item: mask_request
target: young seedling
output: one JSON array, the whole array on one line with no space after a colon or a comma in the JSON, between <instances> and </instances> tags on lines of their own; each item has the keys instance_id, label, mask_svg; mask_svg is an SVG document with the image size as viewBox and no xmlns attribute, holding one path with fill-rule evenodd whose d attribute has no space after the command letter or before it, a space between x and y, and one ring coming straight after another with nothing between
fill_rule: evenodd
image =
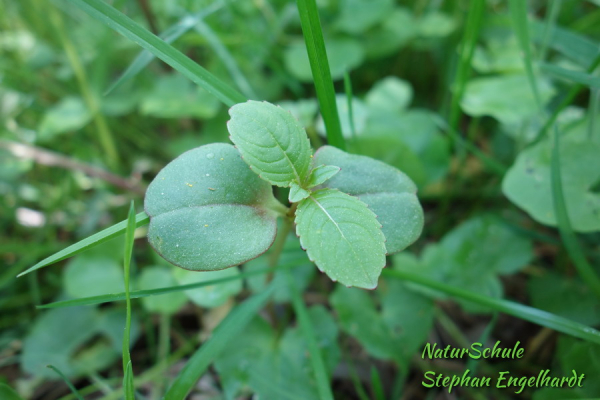
<instances>
[{"instance_id":1,"label":"young seedling","mask_svg":"<svg viewBox=\"0 0 600 400\"><path fill-rule=\"evenodd\" d=\"M373 289L386 262L385 256L402 250L418 238L423 227L423 212L416 196L416 186L404 173L384 163L367 157L348 154L331 146L324 146L313 155L306 133L297 120L286 110L266 102L249 101L231 107L228 129L235 147L227 144L210 144L188 151L167 165L149 186L145 200L145 209L150 218L149 241L159 254L172 263L186 269L201 271L217 270L241 264L262 254L271 246L275 238L277 217L293 218L301 244L311 260L334 281L350 286ZM274 198L271 185L289 188L289 209Z\"/></svg>"}]
</instances>

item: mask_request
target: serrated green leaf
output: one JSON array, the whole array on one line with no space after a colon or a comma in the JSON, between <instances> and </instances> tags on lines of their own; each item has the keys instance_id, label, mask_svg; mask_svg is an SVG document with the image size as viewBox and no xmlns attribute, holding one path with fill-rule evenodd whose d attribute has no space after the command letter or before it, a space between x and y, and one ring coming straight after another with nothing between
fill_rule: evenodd
<instances>
[{"instance_id":1,"label":"serrated green leaf","mask_svg":"<svg viewBox=\"0 0 600 400\"><path fill-rule=\"evenodd\" d=\"M148 235L149 241L158 253L173 264L192 270L217 270L240 264L265 252L271 245L275 237L277 208L285 209L273 196L271 186L254 174L242 160L239 154L232 145L218 143L203 146L185 153L171 162L160 172L149 186L145 200L145 209L151 219Z\"/></svg>"},{"instance_id":2,"label":"serrated green leaf","mask_svg":"<svg viewBox=\"0 0 600 400\"><path fill-rule=\"evenodd\" d=\"M340 166L341 171L325 183L326 187L333 188L357 197L366 204L376 215L386 239L385 247L388 254L399 252L415 241L421 234L424 221L423 211L416 195L416 186L404 173L382 162L363 156L349 154L329 146L324 146L318 150L314 157L314 163L319 164L327 164Z\"/></svg>"},{"instance_id":3,"label":"serrated green leaf","mask_svg":"<svg viewBox=\"0 0 600 400\"><path fill-rule=\"evenodd\" d=\"M301 185L306 181L309 172L311 151L309 141L304 129L294 117L288 111L267 102L248 101L248 102L235 105L229 111L231 119L228 123L228 128L232 140L250 167L262 178L274 185L285 187L289 187L293 181Z\"/></svg>"},{"instance_id":4,"label":"serrated green leaf","mask_svg":"<svg viewBox=\"0 0 600 400\"><path fill-rule=\"evenodd\" d=\"M308 180L307 187L311 188L316 186L322 184L333 177L340 171L340 167L329 165L321 165L314 168L311 172Z\"/></svg>"},{"instance_id":5,"label":"serrated green leaf","mask_svg":"<svg viewBox=\"0 0 600 400\"><path fill-rule=\"evenodd\" d=\"M300 201L306 198L310 195L310 192L305 189L304 189L294 182L293 181L290 187L289 198L290 203L295 203Z\"/></svg>"},{"instance_id":6,"label":"serrated green leaf","mask_svg":"<svg viewBox=\"0 0 600 400\"><path fill-rule=\"evenodd\" d=\"M378 278L385 264L385 238L381 230L381 226L376 217L363 202L354 197L333 189L322 189L313 193L306 199L299 203L295 220L302 247L307 250L309 258L324 272L333 280L348 286L353 286L371 289L376 288Z\"/></svg>"}]
</instances>

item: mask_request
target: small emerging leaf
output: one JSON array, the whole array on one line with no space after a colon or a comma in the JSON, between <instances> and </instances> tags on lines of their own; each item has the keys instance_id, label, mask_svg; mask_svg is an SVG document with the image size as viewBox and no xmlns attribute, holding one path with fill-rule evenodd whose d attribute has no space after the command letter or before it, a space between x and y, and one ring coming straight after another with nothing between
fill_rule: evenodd
<instances>
[{"instance_id":1,"label":"small emerging leaf","mask_svg":"<svg viewBox=\"0 0 600 400\"><path fill-rule=\"evenodd\" d=\"M310 192L304 189L297 184L298 183L293 182L291 185L289 195L289 200L291 203L295 203L300 201L306 198L310 195Z\"/></svg>"},{"instance_id":2,"label":"small emerging leaf","mask_svg":"<svg viewBox=\"0 0 600 400\"><path fill-rule=\"evenodd\" d=\"M302 126L290 113L282 108L266 102L248 101L248 102L235 105L229 111L231 119L228 123L228 128L232 140L242 155L245 162L263 179L276 186L289 187L293 181L301 185L305 182L309 172L311 151L308 138Z\"/></svg>"},{"instance_id":3,"label":"small emerging leaf","mask_svg":"<svg viewBox=\"0 0 600 400\"><path fill-rule=\"evenodd\" d=\"M307 250L309 258L324 272L333 280L348 286L353 286L371 289L375 288L381 271L385 265L385 239L375 215L365 204L356 198L336 190L328 189L322 189L313 193L306 199L299 203L295 220L302 247Z\"/></svg>"},{"instance_id":4,"label":"small emerging leaf","mask_svg":"<svg viewBox=\"0 0 600 400\"><path fill-rule=\"evenodd\" d=\"M321 184L332 178L334 176L340 171L340 167L329 165L320 165L312 170L310 175L308 181L307 187L311 188Z\"/></svg>"}]
</instances>

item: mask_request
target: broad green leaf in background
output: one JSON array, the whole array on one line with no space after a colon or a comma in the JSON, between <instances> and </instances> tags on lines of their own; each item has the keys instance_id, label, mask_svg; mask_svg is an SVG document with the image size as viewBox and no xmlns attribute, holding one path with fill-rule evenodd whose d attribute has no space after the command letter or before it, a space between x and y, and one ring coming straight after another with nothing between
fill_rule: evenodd
<instances>
[{"instance_id":1,"label":"broad green leaf in background","mask_svg":"<svg viewBox=\"0 0 600 400\"><path fill-rule=\"evenodd\" d=\"M282 108L266 102L249 101L230 108L231 119L228 123L228 129L231 135L231 139L235 143L243 158L259 176L274 185L288 187L294 182L301 186L305 183L308 176L310 166L311 150L309 141L304 129L290 113Z\"/></svg>"},{"instance_id":2,"label":"broad green leaf in background","mask_svg":"<svg viewBox=\"0 0 600 400\"><path fill-rule=\"evenodd\" d=\"M301 99L293 101L283 101L276 103L284 109L289 111L300 123L304 127L312 126L316 115L318 110L318 104L317 99L313 98L307 99Z\"/></svg>"},{"instance_id":3,"label":"broad green leaf in background","mask_svg":"<svg viewBox=\"0 0 600 400\"><path fill-rule=\"evenodd\" d=\"M383 110L391 112L398 112L403 110L408 107L413 97L413 91L412 86L408 82L393 76L390 76L378 81L369 91L366 96L365 100L368 106L374 110Z\"/></svg>"},{"instance_id":4,"label":"broad green leaf in background","mask_svg":"<svg viewBox=\"0 0 600 400\"><path fill-rule=\"evenodd\" d=\"M120 357L123 337L123 327L125 323L125 315L119 310L112 310L100 311L91 307L75 307L46 311L37 318L31 330L24 340L21 365L24 371L33 375L50 379L57 379L56 375L45 366L51 364L58 368L67 376L72 377L94 372L110 365ZM132 330L132 343L140 331L137 321L133 319Z\"/></svg>"},{"instance_id":5,"label":"broad green leaf in background","mask_svg":"<svg viewBox=\"0 0 600 400\"><path fill-rule=\"evenodd\" d=\"M140 110L142 114L162 118L183 118L194 117L204 119L212 118L219 111L220 103L216 98L206 91L196 86L182 75L177 73L158 78L155 82L152 90L144 96L140 104Z\"/></svg>"},{"instance_id":6,"label":"broad green leaf in background","mask_svg":"<svg viewBox=\"0 0 600 400\"><path fill-rule=\"evenodd\" d=\"M116 293L124 291L122 267L113 258L85 254L74 258L68 264L63 275L63 285L67 294L73 297L83 297L94 296L109 293Z\"/></svg>"},{"instance_id":7,"label":"broad green leaf in background","mask_svg":"<svg viewBox=\"0 0 600 400\"><path fill-rule=\"evenodd\" d=\"M566 135L561 144L560 153L562 184L566 207L573 230L580 232L592 232L600 230L600 194L594 191L593 187L600 179L600 143L591 141L582 140ZM514 204L523 209L536 220L546 225L557 226L552 197L550 169L551 157L551 145L548 141L544 141L521 152L516 161L505 176L502 183L502 191Z\"/></svg>"},{"instance_id":8,"label":"broad green leaf in background","mask_svg":"<svg viewBox=\"0 0 600 400\"><path fill-rule=\"evenodd\" d=\"M405 45L417 35L418 25L417 19L409 9L401 7L396 7L383 18L381 25L361 34L360 37L366 58L375 59L392 54Z\"/></svg>"},{"instance_id":9,"label":"broad green leaf in background","mask_svg":"<svg viewBox=\"0 0 600 400\"><path fill-rule=\"evenodd\" d=\"M273 242L276 231L276 217L278 212L285 212L285 208L273 196L271 186L254 174L242 160L238 151L231 145L218 143L204 146L188 151L168 164L155 178L147 190L145 201L145 209L151 220L148 235L149 243L169 262L189 270L217 270L240 264L265 252Z\"/></svg>"},{"instance_id":10,"label":"broad green leaf in background","mask_svg":"<svg viewBox=\"0 0 600 400\"><path fill-rule=\"evenodd\" d=\"M354 144L353 148L356 153L379 159L399 169L405 173L420 187L424 187L443 178L448 171L450 160L450 147L448 139L441 133L436 121L437 116L430 111L419 109L412 109L402 113L382 112L371 111L365 129L366 134L358 137Z\"/></svg>"},{"instance_id":11,"label":"broad green leaf in background","mask_svg":"<svg viewBox=\"0 0 600 400\"><path fill-rule=\"evenodd\" d=\"M536 392L533 397L534 400L552 400L575 399L595 399L600 391L600 383L595 379L600 373L600 346L571 338L572 337L561 336L555 351L560 367L552 371L554 376L573 376L573 369L577 375L584 374L584 378L582 381L582 387L566 388L545 388Z\"/></svg>"},{"instance_id":12,"label":"broad green leaf in background","mask_svg":"<svg viewBox=\"0 0 600 400\"><path fill-rule=\"evenodd\" d=\"M336 189L357 197L373 211L382 227L382 231L386 240L385 246L387 254L391 254L401 251L416 240L421 234L424 221L423 211L416 195L416 186L405 174L395 168L368 157L349 154L330 146L323 146L315 155L314 164L327 164L339 166L342 170L323 185L326 187Z\"/></svg>"},{"instance_id":13,"label":"broad green leaf in background","mask_svg":"<svg viewBox=\"0 0 600 400\"><path fill-rule=\"evenodd\" d=\"M498 298L502 296L502 287L498 275L515 273L529 263L533 256L531 242L516 234L503 224L491 216L483 216L470 219L455 228L443 237L439 243L427 245L418 262L413 256L401 254L394 257L394 265L399 268L406 269L442 282L488 296ZM464 307L471 312L488 312L488 308L480 307L473 303L461 302Z\"/></svg>"},{"instance_id":14,"label":"broad green leaf in background","mask_svg":"<svg viewBox=\"0 0 600 400\"><path fill-rule=\"evenodd\" d=\"M66 97L47 111L40 123L38 127L39 137L40 140L47 140L58 134L79 130L89 123L93 117L81 99L76 97Z\"/></svg>"},{"instance_id":15,"label":"broad green leaf in background","mask_svg":"<svg viewBox=\"0 0 600 400\"><path fill-rule=\"evenodd\" d=\"M381 271L385 265L385 238L375 215L363 202L352 196L333 189L322 189L312 193L308 198L299 203L296 213L296 230L301 242L302 248L306 249L309 257L324 272L333 280L348 286L354 286L371 289L375 288Z\"/></svg>"},{"instance_id":16,"label":"broad green leaf in background","mask_svg":"<svg viewBox=\"0 0 600 400\"><path fill-rule=\"evenodd\" d=\"M451 17L441 12L429 12L418 20L417 23L418 34L426 38L436 38L448 36L449 34L453 32L457 25L455 20Z\"/></svg>"},{"instance_id":17,"label":"broad green leaf in background","mask_svg":"<svg viewBox=\"0 0 600 400\"><path fill-rule=\"evenodd\" d=\"M336 97L336 102L343 136L348 139L353 138L352 128L350 122L350 116L346 94L338 94ZM355 97L352 100L352 116L356 133L360 134L364 132L367 121L369 115L369 111L364 102ZM325 125L322 117L320 115L316 124L316 129L322 136L326 135Z\"/></svg>"},{"instance_id":18,"label":"broad green leaf in background","mask_svg":"<svg viewBox=\"0 0 600 400\"><path fill-rule=\"evenodd\" d=\"M242 287L241 279L237 279L217 284L184 291L185 294L191 301L200 306L210 308L217 307L225 303L228 299L241 291ZM173 274L178 284L183 285L231 277L239 275L239 269L236 267L226 269L217 271L204 271L200 272L194 271L188 271L181 269L177 269L173 270Z\"/></svg>"},{"instance_id":19,"label":"broad green leaf in background","mask_svg":"<svg viewBox=\"0 0 600 400\"><path fill-rule=\"evenodd\" d=\"M326 49L331 71L331 76L334 81L342 78L345 71L351 70L359 66L362 62L364 58L364 52L362 47L356 40L349 38L330 38L326 44ZM301 39L293 42L290 46L286 48L283 55L286 68L294 77L304 82L312 82L313 79L308 56L305 44Z\"/></svg>"},{"instance_id":20,"label":"broad green leaf in background","mask_svg":"<svg viewBox=\"0 0 600 400\"><path fill-rule=\"evenodd\" d=\"M426 339L433 324L433 313L434 305L431 299L413 290L400 280L385 279L376 292L377 304L368 292L341 287L337 287L330 298L331 303L337 313L339 322L343 330L358 340L368 353L379 359L393 360L404 368L409 364L412 356L420 347ZM377 302L382 307L378 311Z\"/></svg>"},{"instance_id":21,"label":"broad green leaf in background","mask_svg":"<svg viewBox=\"0 0 600 400\"><path fill-rule=\"evenodd\" d=\"M143 290L156 289L176 285L173 275L168 268L161 266L150 266L143 269L137 283L138 289ZM147 310L151 312L156 312L169 315L176 313L187 301L185 294L177 292L175 293L170 293L160 296L151 296L142 298L142 303Z\"/></svg>"},{"instance_id":22,"label":"broad green leaf in background","mask_svg":"<svg viewBox=\"0 0 600 400\"><path fill-rule=\"evenodd\" d=\"M279 338L268 324L260 318L255 318L244 332L244 341L233 341L214 363L222 381L227 398L235 398L240 388L247 385L260 397L266 399L315 400L319 399L314 379L311 375L310 364L306 354L307 343L301 331L296 327L287 329ZM340 353L337 343L338 329L330 314L321 306L314 306L307 311L314 328L327 371L331 373L339 361Z\"/></svg>"},{"instance_id":23,"label":"broad green leaf in background","mask_svg":"<svg viewBox=\"0 0 600 400\"><path fill-rule=\"evenodd\" d=\"M340 0L338 8L338 17L332 26L336 29L354 35L359 35L363 33L385 18L393 9L394 4L393 0Z\"/></svg>"},{"instance_id":24,"label":"broad green leaf in background","mask_svg":"<svg viewBox=\"0 0 600 400\"><path fill-rule=\"evenodd\" d=\"M4 383L0 383L0 398L4 400L23 400L18 394L18 393Z\"/></svg>"},{"instance_id":25,"label":"broad green leaf in background","mask_svg":"<svg viewBox=\"0 0 600 400\"><path fill-rule=\"evenodd\" d=\"M484 73L491 73L495 72L502 73L518 73L524 71L524 65L519 44L515 36L510 34L506 35L491 36L486 42L485 46L477 47L475 50L472 61L473 68L479 72Z\"/></svg>"},{"instance_id":26,"label":"broad green leaf in background","mask_svg":"<svg viewBox=\"0 0 600 400\"><path fill-rule=\"evenodd\" d=\"M549 272L541 276L534 276L529 279L528 286L532 306L553 313L589 326L595 326L600 324L600 306L598 303L598 298L591 289L577 278L571 278L560 275L553 272Z\"/></svg>"},{"instance_id":27,"label":"broad green leaf in background","mask_svg":"<svg viewBox=\"0 0 600 400\"><path fill-rule=\"evenodd\" d=\"M461 105L465 113L471 116L492 116L504 124L509 125L515 125L521 123L524 119L534 116L538 111L534 95L531 90L527 76L523 74L474 78L467 83ZM541 103L545 104L554 94L554 90L547 80L539 78L537 80Z\"/></svg>"}]
</instances>

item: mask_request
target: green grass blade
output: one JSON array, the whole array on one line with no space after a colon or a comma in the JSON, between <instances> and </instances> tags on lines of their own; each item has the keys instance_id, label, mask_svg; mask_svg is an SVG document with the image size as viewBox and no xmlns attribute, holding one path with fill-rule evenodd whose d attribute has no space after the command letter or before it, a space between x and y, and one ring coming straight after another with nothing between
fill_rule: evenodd
<instances>
[{"instance_id":1,"label":"green grass blade","mask_svg":"<svg viewBox=\"0 0 600 400\"><path fill-rule=\"evenodd\" d=\"M127 226L125 236L124 272L124 280L126 303L126 321L122 347L123 363L123 371L126 377L129 369L131 369L130 344L131 316L130 282L130 270L134 241L134 235L136 227L136 215L133 201L131 201L127 222ZM133 397L130 398L126 396L127 400L133 399ZM134 380L131 375L131 380Z\"/></svg>"},{"instance_id":2,"label":"green grass blade","mask_svg":"<svg viewBox=\"0 0 600 400\"><path fill-rule=\"evenodd\" d=\"M234 340L238 335L242 334L244 328L265 304L273 293L276 287L272 283L267 289L253 296L234 308L213 332L211 336L193 355L175 379L165 396L165 399L174 400L184 400L189 392L209 366L231 340Z\"/></svg>"},{"instance_id":3,"label":"green grass blade","mask_svg":"<svg viewBox=\"0 0 600 400\"><path fill-rule=\"evenodd\" d=\"M353 104L353 94L352 85L349 73L346 71L344 74L344 87L346 96L348 111L348 116L349 124L351 129L352 137L355 141L357 136L354 122L353 107L352 102Z\"/></svg>"},{"instance_id":4,"label":"green grass blade","mask_svg":"<svg viewBox=\"0 0 600 400\"><path fill-rule=\"evenodd\" d=\"M292 302L294 310L298 318L299 324L304 337L308 344L308 349L312 368L316 382L320 400L334 400L330 385L328 374L324 363L322 354L319 348L313 326L305 304L289 270L286 270L288 285L292 298Z\"/></svg>"},{"instance_id":5,"label":"green grass blade","mask_svg":"<svg viewBox=\"0 0 600 400\"><path fill-rule=\"evenodd\" d=\"M574 82L578 84L592 88L600 88L600 78L587 73L578 71L570 70L550 64L546 63L541 63L540 68L545 72L558 78L559 78Z\"/></svg>"},{"instance_id":6,"label":"green grass blade","mask_svg":"<svg viewBox=\"0 0 600 400\"><path fill-rule=\"evenodd\" d=\"M135 391L133 377L132 364L130 360L125 370L123 381L123 389L126 400L135 400Z\"/></svg>"},{"instance_id":7,"label":"green grass blade","mask_svg":"<svg viewBox=\"0 0 600 400\"><path fill-rule=\"evenodd\" d=\"M590 94L590 104L588 108L588 126L587 139L591 141L596 131L596 127L597 115L600 111L600 90L592 90Z\"/></svg>"},{"instance_id":8,"label":"green grass blade","mask_svg":"<svg viewBox=\"0 0 600 400\"><path fill-rule=\"evenodd\" d=\"M571 104L584 87L583 85L579 84L573 86L569 91L563 98L559 105L555 108L551 115L546 121L544 125L534 140L530 143L530 147L543 139L548 130L555 122L559 114L567 107ZM586 71L590 74L600 65L600 52Z\"/></svg>"},{"instance_id":9,"label":"green grass blade","mask_svg":"<svg viewBox=\"0 0 600 400\"><path fill-rule=\"evenodd\" d=\"M508 169L508 168L501 163L487 155L471 142L465 139L456 131L444 120L439 116L435 118L435 120L437 126L448 134L452 140L462 146L476 157L491 171L502 178Z\"/></svg>"},{"instance_id":10,"label":"green grass blade","mask_svg":"<svg viewBox=\"0 0 600 400\"><path fill-rule=\"evenodd\" d=\"M178 50L139 25L128 17L101 0L68 0L89 14L93 17L144 48L216 97L228 107L247 100L244 96L226 84Z\"/></svg>"},{"instance_id":11,"label":"green grass blade","mask_svg":"<svg viewBox=\"0 0 600 400\"><path fill-rule=\"evenodd\" d=\"M123 234L127 227L127 221L123 221L114 225L84 239L58 252L51 256L46 258L17 276L20 277L31 272L55 263L80 253ZM143 226L149 223L149 218L143 211L135 216L136 226L137 227Z\"/></svg>"},{"instance_id":12,"label":"green grass blade","mask_svg":"<svg viewBox=\"0 0 600 400\"><path fill-rule=\"evenodd\" d=\"M566 206L562 188L562 180L560 170L560 143L558 130L555 125L554 139L551 163L551 184L554 209L560 234L566 248L582 279L592 290L596 295L600 297L600 280L590 265L585 257L573 230L572 229Z\"/></svg>"},{"instance_id":13,"label":"green grass blade","mask_svg":"<svg viewBox=\"0 0 600 400\"><path fill-rule=\"evenodd\" d=\"M540 48L540 60L545 60L546 58L547 52L554 27L555 27L562 1L560 0L550 0L549 11L546 12L546 16L544 24L544 28Z\"/></svg>"},{"instance_id":14,"label":"green grass blade","mask_svg":"<svg viewBox=\"0 0 600 400\"><path fill-rule=\"evenodd\" d=\"M524 61L526 72L537 106L541 109L541 102L536 79L533 69L533 59L531 51L531 44L529 36L529 28L527 18L527 1L519 0L509 0L509 8L512 21L518 41L524 56Z\"/></svg>"},{"instance_id":15,"label":"green grass blade","mask_svg":"<svg viewBox=\"0 0 600 400\"><path fill-rule=\"evenodd\" d=\"M215 53L221 60L237 86L245 96L251 99L257 99L257 96L249 82L244 75L232 55L213 31L208 24L201 20L198 20L195 26L195 30L206 39L208 43L212 48Z\"/></svg>"},{"instance_id":16,"label":"green grass blade","mask_svg":"<svg viewBox=\"0 0 600 400\"><path fill-rule=\"evenodd\" d=\"M320 21L317 6L315 0L297 0L297 5L300 17L301 25L308 53L312 74L321 112L326 130L327 137L329 144L344 150L346 146L342 134L338 111L335 97L335 93L329 65Z\"/></svg>"},{"instance_id":17,"label":"green grass blade","mask_svg":"<svg viewBox=\"0 0 600 400\"><path fill-rule=\"evenodd\" d=\"M436 290L456 298L469 301L496 311L505 313L528 321L593 343L600 344L600 331L587 326L541 310L514 302L506 300L493 298L485 296L443 283L412 272L401 270L384 269L382 274L392 277L398 278L415 283L419 284L425 287Z\"/></svg>"},{"instance_id":18,"label":"green grass blade","mask_svg":"<svg viewBox=\"0 0 600 400\"><path fill-rule=\"evenodd\" d=\"M373 393L374 400L385 400L385 396L382 382L381 377L378 370L375 366L371 366L371 385Z\"/></svg>"},{"instance_id":19,"label":"green grass blade","mask_svg":"<svg viewBox=\"0 0 600 400\"><path fill-rule=\"evenodd\" d=\"M600 48L596 42L585 36L575 33L572 31L555 25L549 32L545 23L535 20L531 20L529 26L530 31L533 41L542 45L546 40L550 47L570 59L576 62L582 66L588 66L592 64L594 59L600 54ZM563 2L560 0L555 0L559 3Z\"/></svg>"},{"instance_id":20,"label":"green grass blade","mask_svg":"<svg viewBox=\"0 0 600 400\"><path fill-rule=\"evenodd\" d=\"M180 285L148 290L130 291L130 298L135 299L152 296L193 289L220 284L257 275L268 273L274 271L274 267L266 267L248 272L244 272L237 275L201 282L184 285ZM120 293L110 294L94 296L83 298L60 301L41 305L37 307L41 309L93 305L119 301L124 301L126 298L124 291ZM302 259L279 265L280 268L294 267L301 265L307 261L304 257Z\"/></svg>"},{"instance_id":21,"label":"green grass blade","mask_svg":"<svg viewBox=\"0 0 600 400\"><path fill-rule=\"evenodd\" d=\"M187 15L182 18L175 24L164 31L159 37L166 43L171 44L185 33L189 31L199 21L223 7L223 2L215 2L210 6L194 15ZM143 49L125 71L115 80L105 92L104 95L107 95L128 80L132 78L142 71L155 57L151 52Z\"/></svg>"},{"instance_id":22,"label":"green grass blade","mask_svg":"<svg viewBox=\"0 0 600 400\"><path fill-rule=\"evenodd\" d=\"M460 57L453 86L449 120L451 126L454 131L458 131L458 123L460 115L460 102L463 96L466 84L468 80L471 67L471 62L479 35L485 8L485 0L475 0L469 9L464 34L461 45Z\"/></svg>"},{"instance_id":23,"label":"green grass blade","mask_svg":"<svg viewBox=\"0 0 600 400\"><path fill-rule=\"evenodd\" d=\"M24 400L19 396L17 392L7 385L3 383L0 383L0 399L7 400Z\"/></svg>"},{"instance_id":24,"label":"green grass blade","mask_svg":"<svg viewBox=\"0 0 600 400\"><path fill-rule=\"evenodd\" d=\"M48 365L47 367L51 369L57 373L64 381L67 385L75 397L79 400L84 400L77 390L72 384L68 378L57 368L52 365Z\"/></svg>"}]
</instances>

